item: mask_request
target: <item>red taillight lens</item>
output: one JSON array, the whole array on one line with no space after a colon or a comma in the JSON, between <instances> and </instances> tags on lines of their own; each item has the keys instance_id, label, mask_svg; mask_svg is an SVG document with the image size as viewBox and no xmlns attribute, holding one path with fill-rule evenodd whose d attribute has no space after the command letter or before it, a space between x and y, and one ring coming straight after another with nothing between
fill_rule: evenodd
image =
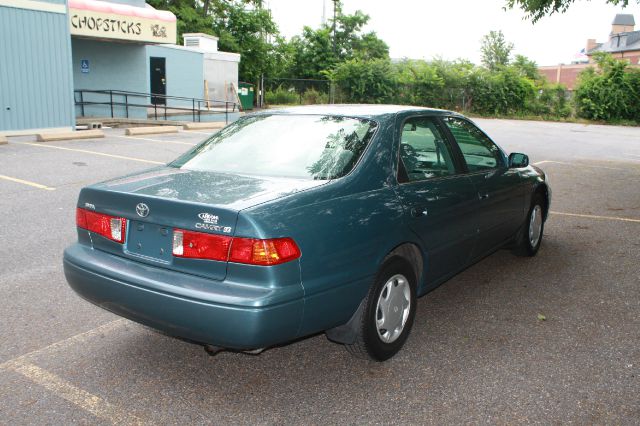
<instances>
[{"instance_id":1,"label":"red taillight lens","mask_svg":"<svg viewBox=\"0 0 640 426\"><path fill-rule=\"evenodd\" d=\"M233 237L194 232L185 230L175 229L173 235L173 256L178 257L214 260L265 266L281 264L299 258L301 253L295 242L289 238L269 239L265 240Z\"/></svg>"},{"instance_id":2,"label":"red taillight lens","mask_svg":"<svg viewBox=\"0 0 640 426\"><path fill-rule=\"evenodd\" d=\"M78 208L76 212L76 223L78 227L97 233L113 241L124 244L126 232L126 218L115 217Z\"/></svg>"},{"instance_id":3,"label":"red taillight lens","mask_svg":"<svg viewBox=\"0 0 640 426\"><path fill-rule=\"evenodd\" d=\"M229 248L232 238L227 236L214 235L183 230L174 230L173 239L173 255L179 257L205 259L223 261L227 261L228 257Z\"/></svg>"},{"instance_id":4,"label":"red taillight lens","mask_svg":"<svg viewBox=\"0 0 640 426\"><path fill-rule=\"evenodd\" d=\"M238 238L234 238L232 242L229 260L231 262L259 265L274 265L284 263L299 258L301 253L295 242L291 238L268 239L264 240L258 239Z\"/></svg>"}]
</instances>

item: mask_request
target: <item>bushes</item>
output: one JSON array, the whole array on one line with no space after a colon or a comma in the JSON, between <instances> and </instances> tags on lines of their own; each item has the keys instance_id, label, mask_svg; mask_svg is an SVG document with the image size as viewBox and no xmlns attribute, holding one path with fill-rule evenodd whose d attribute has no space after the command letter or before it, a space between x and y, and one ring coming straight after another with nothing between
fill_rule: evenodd
<instances>
[{"instance_id":1,"label":"bushes","mask_svg":"<svg viewBox=\"0 0 640 426\"><path fill-rule=\"evenodd\" d=\"M446 61L438 59L430 62L414 60L409 60L393 63L385 59L366 60L362 59L352 59L338 65L334 70L325 72L336 88L336 103L392 103L423 106L471 112L479 115L496 116L542 117L564 119L571 117L575 110L579 116L586 119L612 121L629 120L640 122L640 70L630 70L626 62L618 61L607 55L601 55L597 57L598 69L589 68L580 75L579 84L571 101L568 90L561 85L548 83L537 71L533 62L521 57L511 64L492 71L474 65L467 61ZM308 89L302 96L282 86L266 94L267 104L307 104L328 103L328 94Z\"/></svg>"},{"instance_id":2,"label":"bushes","mask_svg":"<svg viewBox=\"0 0 640 426\"><path fill-rule=\"evenodd\" d=\"M589 68L580 74L578 85L575 92L575 103L578 116L588 119L611 121L630 120L640 122L640 72L636 70L629 70L627 61L619 61L606 54L601 54L596 57L597 68Z\"/></svg>"},{"instance_id":3,"label":"bushes","mask_svg":"<svg viewBox=\"0 0 640 426\"><path fill-rule=\"evenodd\" d=\"M397 79L395 78L390 61L383 59L367 60L353 59L345 62L339 65L327 74L337 87L338 93L337 100L341 102L360 103L382 103L389 102L394 98Z\"/></svg>"},{"instance_id":4,"label":"bushes","mask_svg":"<svg viewBox=\"0 0 640 426\"><path fill-rule=\"evenodd\" d=\"M320 92L313 88L307 89L302 95L293 88L286 88L281 85L274 90L268 91L265 92L265 102L269 105L297 105L301 104L305 105L320 104L324 104L329 103L329 97L327 93Z\"/></svg>"},{"instance_id":5,"label":"bushes","mask_svg":"<svg viewBox=\"0 0 640 426\"><path fill-rule=\"evenodd\" d=\"M471 105L471 111L483 115L522 115L530 112L527 107L535 100L535 83L528 78L520 76L516 70L508 66L495 72L491 72L483 69L475 71L472 75L470 81L471 92L473 101Z\"/></svg>"},{"instance_id":6,"label":"bushes","mask_svg":"<svg viewBox=\"0 0 640 426\"><path fill-rule=\"evenodd\" d=\"M278 86L274 91L265 91L265 102L269 105L284 105L299 104L299 96L293 88L286 88L282 86Z\"/></svg>"}]
</instances>

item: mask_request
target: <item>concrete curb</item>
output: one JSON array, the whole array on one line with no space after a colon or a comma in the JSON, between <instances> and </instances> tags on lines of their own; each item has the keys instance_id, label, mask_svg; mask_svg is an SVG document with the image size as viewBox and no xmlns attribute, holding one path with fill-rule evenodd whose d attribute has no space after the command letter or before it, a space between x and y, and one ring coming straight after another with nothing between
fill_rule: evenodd
<instances>
[{"instance_id":1,"label":"concrete curb","mask_svg":"<svg viewBox=\"0 0 640 426\"><path fill-rule=\"evenodd\" d=\"M190 130L211 129L220 129L226 126L226 124L222 122L200 122L196 123L187 123L183 125L184 130Z\"/></svg>"},{"instance_id":2,"label":"concrete curb","mask_svg":"<svg viewBox=\"0 0 640 426\"><path fill-rule=\"evenodd\" d=\"M77 131L67 132L43 133L37 134L37 142L47 142L67 140L81 139L85 139L104 138L105 136L103 130L94 129L92 130Z\"/></svg>"},{"instance_id":3,"label":"concrete curb","mask_svg":"<svg viewBox=\"0 0 640 426\"><path fill-rule=\"evenodd\" d=\"M0 145L4 145L8 143L8 142L5 136L0 135Z\"/></svg>"},{"instance_id":4,"label":"concrete curb","mask_svg":"<svg viewBox=\"0 0 640 426\"><path fill-rule=\"evenodd\" d=\"M154 126L152 127L139 127L127 128L125 131L125 135L129 136L142 135L156 134L173 133L177 133L181 127L175 126Z\"/></svg>"}]
</instances>

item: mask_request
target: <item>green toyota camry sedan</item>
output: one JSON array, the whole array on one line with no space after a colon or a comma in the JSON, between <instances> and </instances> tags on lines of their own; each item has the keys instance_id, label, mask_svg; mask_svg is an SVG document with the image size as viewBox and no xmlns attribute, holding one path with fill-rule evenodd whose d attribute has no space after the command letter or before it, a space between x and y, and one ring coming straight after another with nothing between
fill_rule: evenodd
<instances>
[{"instance_id":1,"label":"green toyota camry sedan","mask_svg":"<svg viewBox=\"0 0 640 426\"><path fill-rule=\"evenodd\" d=\"M83 188L77 201L77 242L64 251L64 271L69 284L79 295L98 306L172 336L200 344L212 352L222 349L254 352L322 332L355 355L384 361L397 353L408 338L416 313L416 300L472 264L504 247L521 256L534 256L540 247L552 193L543 170L530 165L525 153L506 153L470 120L454 112L413 107L376 105L332 105L292 108L247 115L207 139L169 164Z\"/></svg>"}]
</instances>

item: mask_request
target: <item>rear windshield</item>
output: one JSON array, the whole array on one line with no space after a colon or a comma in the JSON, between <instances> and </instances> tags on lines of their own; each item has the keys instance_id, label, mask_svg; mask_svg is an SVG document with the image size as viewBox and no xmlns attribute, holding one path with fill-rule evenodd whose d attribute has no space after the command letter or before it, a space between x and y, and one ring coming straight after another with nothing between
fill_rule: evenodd
<instances>
[{"instance_id":1,"label":"rear windshield","mask_svg":"<svg viewBox=\"0 0 640 426\"><path fill-rule=\"evenodd\" d=\"M373 121L356 118L333 116L307 115L259 115L239 119L169 165L183 169L263 176L302 178L323 180L339 178L349 173L359 159L373 135L377 124Z\"/></svg>"}]
</instances>

